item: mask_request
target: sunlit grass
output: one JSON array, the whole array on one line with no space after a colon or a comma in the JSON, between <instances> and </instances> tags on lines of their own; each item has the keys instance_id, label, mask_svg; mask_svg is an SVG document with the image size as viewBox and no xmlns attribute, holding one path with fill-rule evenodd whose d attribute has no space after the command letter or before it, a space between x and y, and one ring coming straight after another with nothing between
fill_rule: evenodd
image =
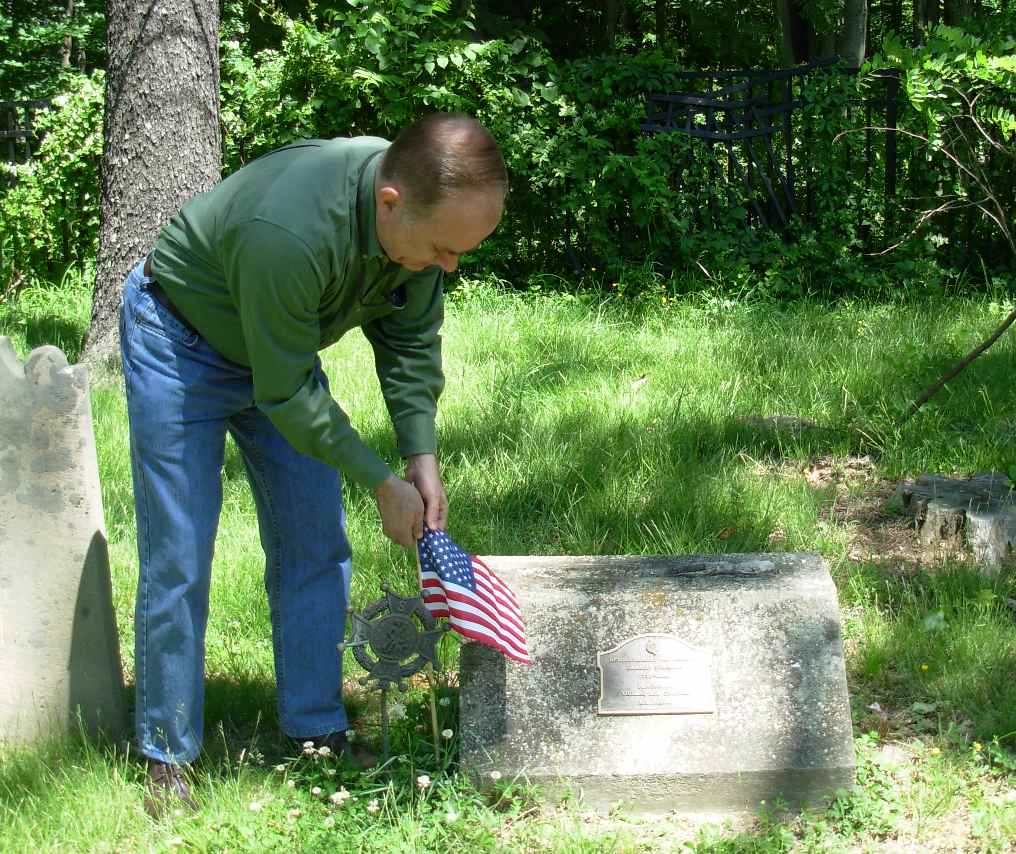
<instances>
[{"instance_id":1,"label":"sunlit grass","mask_svg":"<svg viewBox=\"0 0 1016 854\"><path fill-rule=\"evenodd\" d=\"M942 816L965 810L982 823L982 839L1006 839L1016 826L1016 807L987 747L1012 748L1016 726L1016 640L1008 576L994 582L960 569L910 578L846 560L847 527L820 514L829 497L792 472L816 457L868 454L883 478L1009 469L1016 464L1016 345L1008 336L955 380L922 415L899 428L894 423L911 398L988 331L1005 311L1001 296L907 302L773 305L700 297L659 305L555 296L518 296L479 284L450 299L445 335L447 386L438 425L451 508L450 533L468 549L484 554L674 554L779 550L820 552L830 561L840 592L857 731L881 726L873 702L885 711L892 731L924 740L911 749L920 782L899 792L899 827L918 838L940 826ZM200 818L172 820L155 831L141 812L138 764L118 750L73 744L6 755L0 774L0 850L160 850L175 845L201 850L325 850L340 843L350 850L442 850L455 844L477 850L667 850L659 828L587 826L568 811L523 818L529 795L514 792L495 809L458 778L441 776L415 726L427 722L419 696L402 733L408 762L391 785L355 780L357 803L339 814L310 799L306 780L294 793L271 765L291 765L275 727L270 631L255 513L237 450L230 443L224 472L224 504L214 566L207 647L208 701ZM132 676L132 618L136 562L125 409L121 383L114 377L93 385L92 406L111 555L115 604L127 677ZM866 741L858 747L872 756L871 786L838 805L821 823L764 822L744 838L709 829L693 843L695 851L783 851L792 839L848 840L874 833L880 745ZM42 343L56 343L74 357L89 313L87 287L73 281L64 287L30 291L0 309L0 334L11 335L20 354ZM354 334L323 354L334 392L366 439L397 466L398 458L365 340ZM358 606L377 597L384 580L407 592L414 590L414 561L382 537L371 495L355 486L347 490L349 533L356 557L353 596ZM799 432L767 430L750 419L775 415L807 419L816 426ZM435 778L435 789L422 800L412 781L422 769ZM445 660L454 667L456 645L448 641ZM455 729L453 707L443 722ZM374 797L384 809L365 810Z\"/></svg>"}]
</instances>

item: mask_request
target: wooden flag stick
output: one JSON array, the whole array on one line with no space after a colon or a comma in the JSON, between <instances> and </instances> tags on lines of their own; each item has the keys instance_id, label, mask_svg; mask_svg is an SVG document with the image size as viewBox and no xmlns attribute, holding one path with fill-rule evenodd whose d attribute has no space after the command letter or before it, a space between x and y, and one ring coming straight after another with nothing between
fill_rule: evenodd
<instances>
[{"instance_id":1,"label":"wooden flag stick","mask_svg":"<svg viewBox=\"0 0 1016 854\"><path fill-rule=\"evenodd\" d=\"M438 728L437 705L436 701L435 676L432 662L428 662L425 669L429 691L433 743L435 754L435 760L439 769L441 766L440 732ZM422 569L420 561L419 548L415 549L416 557L416 564L418 579L422 592Z\"/></svg>"}]
</instances>

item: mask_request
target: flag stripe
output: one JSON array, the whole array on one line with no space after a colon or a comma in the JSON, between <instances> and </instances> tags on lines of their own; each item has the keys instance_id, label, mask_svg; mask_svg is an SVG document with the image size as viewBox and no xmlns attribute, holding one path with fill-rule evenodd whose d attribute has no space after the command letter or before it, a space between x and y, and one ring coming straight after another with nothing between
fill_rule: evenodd
<instances>
[{"instance_id":1,"label":"flag stripe","mask_svg":"<svg viewBox=\"0 0 1016 854\"><path fill-rule=\"evenodd\" d=\"M509 593L505 593L503 587L497 587L478 573L475 578L478 587L483 587L485 591L489 591L490 596L497 599L507 609L515 616L521 620L521 612L513 596L509 596Z\"/></svg>"},{"instance_id":2,"label":"flag stripe","mask_svg":"<svg viewBox=\"0 0 1016 854\"><path fill-rule=\"evenodd\" d=\"M473 619L482 622L492 630L502 633L506 638L520 647L525 647L525 641L521 633L513 627L497 620L496 615L492 615L487 609L477 607L476 602L451 590L447 591L446 607L450 610L457 613L461 616L466 615L471 615Z\"/></svg>"},{"instance_id":3,"label":"flag stripe","mask_svg":"<svg viewBox=\"0 0 1016 854\"><path fill-rule=\"evenodd\" d=\"M464 629L469 629L481 634L485 638L491 638L499 641L498 647L505 651L511 650L516 653L516 657L524 656L528 659L528 652L524 641L517 642L512 638L507 638L489 625L487 621L461 609L461 607L441 608L435 609L428 606L433 616L448 618L456 630L465 635L471 637Z\"/></svg>"},{"instance_id":4,"label":"flag stripe","mask_svg":"<svg viewBox=\"0 0 1016 854\"><path fill-rule=\"evenodd\" d=\"M512 615L500 613L488 603L479 600L474 596L470 595L470 591L450 582L446 581L443 590L444 596L448 599L454 599L461 603L465 603L482 610L485 615L495 624L503 625L521 638L523 630L521 621L515 619ZM423 591L432 590L440 586L440 580L433 577L428 572L423 575Z\"/></svg>"}]
</instances>

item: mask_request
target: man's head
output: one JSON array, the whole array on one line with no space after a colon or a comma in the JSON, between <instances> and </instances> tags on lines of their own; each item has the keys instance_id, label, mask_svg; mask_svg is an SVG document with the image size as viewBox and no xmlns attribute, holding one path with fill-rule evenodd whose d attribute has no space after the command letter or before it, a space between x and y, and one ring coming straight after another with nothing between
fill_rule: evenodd
<instances>
[{"instance_id":1,"label":"man's head","mask_svg":"<svg viewBox=\"0 0 1016 854\"><path fill-rule=\"evenodd\" d=\"M384 154L375 179L377 237L387 256L408 269L420 270L435 264L450 273L457 268L459 256L473 249L494 231L500 220L507 188L507 175L501 153L492 135L483 125L465 114L438 113L427 116L402 131Z\"/></svg>"}]
</instances>

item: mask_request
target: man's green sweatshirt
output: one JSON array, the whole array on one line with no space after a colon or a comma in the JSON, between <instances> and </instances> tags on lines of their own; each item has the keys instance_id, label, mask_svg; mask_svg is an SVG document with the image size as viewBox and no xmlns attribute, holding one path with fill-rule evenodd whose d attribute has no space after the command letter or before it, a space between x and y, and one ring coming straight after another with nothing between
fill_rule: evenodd
<instances>
[{"instance_id":1,"label":"man's green sweatshirt","mask_svg":"<svg viewBox=\"0 0 1016 854\"><path fill-rule=\"evenodd\" d=\"M152 253L153 275L176 307L221 356L252 369L254 402L298 451L333 466L358 483L371 488L392 474L384 461L360 439L345 413L315 376L316 354L358 325L373 347L378 376L402 455L436 452L435 407L443 386L439 331L442 321L442 270L433 267L416 274L387 259L376 237L374 179L380 156L390 143L378 138L364 138L304 141L266 155L250 163L207 192L192 198L163 229Z\"/></svg>"}]
</instances>

